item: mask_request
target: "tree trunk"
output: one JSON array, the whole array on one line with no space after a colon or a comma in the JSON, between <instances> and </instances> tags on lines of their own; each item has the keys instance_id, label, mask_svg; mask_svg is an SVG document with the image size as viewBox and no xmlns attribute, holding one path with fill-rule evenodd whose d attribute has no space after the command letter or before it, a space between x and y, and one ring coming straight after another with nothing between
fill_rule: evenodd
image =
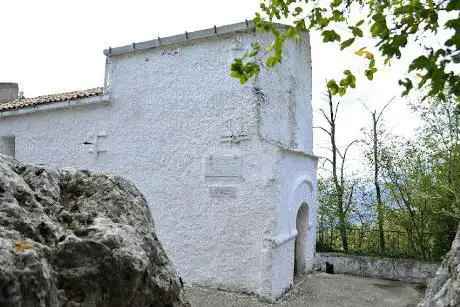
<instances>
[{"instance_id":1,"label":"tree trunk","mask_svg":"<svg viewBox=\"0 0 460 307\"><path fill-rule=\"evenodd\" d=\"M329 98L330 126L331 130L330 135L332 150L332 175L334 183L337 205L338 206L339 228L342 244L343 251L348 253L348 241L347 237L346 220L346 213L344 209L343 202L343 186L339 181L337 173L337 156L336 133L336 128L335 121L336 115L334 109L331 91L328 92Z\"/></svg>"},{"instance_id":2,"label":"tree trunk","mask_svg":"<svg viewBox=\"0 0 460 307\"><path fill-rule=\"evenodd\" d=\"M383 224L384 222L384 209L382 200L381 193L380 185L378 180L379 172L378 150L378 146L377 125L378 120L376 117L376 112L372 113L373 123L373 143L374 165L374 183L376 191L377 210L377 214L379 234L379 239L380 253L385 255L385 241Z\"/></svg>"},{"instance_id":3,"label":"tree trunk","mask_svg":"<svg viewBox=\"0 0 460 307\"><path fill-rule=\"evenodd\" d=\"M347 253L349 250L348 242L347 229L346 216L341 216L340 219L339 223L341 239L343 251Z\"/></svg>"}]
</instances>

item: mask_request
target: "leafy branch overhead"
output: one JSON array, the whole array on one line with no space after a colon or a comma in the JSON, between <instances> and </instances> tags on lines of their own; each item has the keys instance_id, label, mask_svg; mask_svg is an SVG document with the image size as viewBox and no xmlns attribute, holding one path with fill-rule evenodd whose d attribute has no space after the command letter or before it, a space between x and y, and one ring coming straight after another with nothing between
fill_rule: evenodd
<instances>
[{"instance_id":1,"label":"leafy branch overhead","mask_svg":"<svg viewBox=\"0 0 460 307\"><path fill-rule=\"evenodd\" d=\"M271 68L283 61L283 47L286 39L299 39L301 31L319 31L324 43L336 43L341 49L354 48L356 55L362 57L366 62L365 77L371 81L378 70L377 65L387 65L393 60L398 60L410 40L424 45L408 67L408 73L416 72L409 77L398 81L404 89L402 94L406 95L415 87L419 89L425 86L428 90L426 97L436 97L445 100L447 95L453 95L460 103L460 78L458 67L460 60L460 0L265 0L260 4L261 12L255 14L254 23L258 30L272 33L274 37L272 44L266 48L269 53L268 57L263 57L260 52L262 48L258 43L253 44L252 51L235 60L231 67L232 75L244 83L259 73L263 58L267 67ZM328 80L328 88L334 94L344 95L348 89L356 87L356 77L350 68L344 71L340 80ZM448 34L441 47L426 45L425 35L437 36L442 29ZM376 39L375 47L379 52L375 56L367 47L357 46L359 39L364 37ZM281 28L271 22L287 18L293 19L293 24ZM363 19L356 22L351 16L357 12L362 15L361 11L368 12ZM445 16L446 22L440 22L440 15ZM336 30L345 26L346 32Z\"/></svg>"}]
</instances>

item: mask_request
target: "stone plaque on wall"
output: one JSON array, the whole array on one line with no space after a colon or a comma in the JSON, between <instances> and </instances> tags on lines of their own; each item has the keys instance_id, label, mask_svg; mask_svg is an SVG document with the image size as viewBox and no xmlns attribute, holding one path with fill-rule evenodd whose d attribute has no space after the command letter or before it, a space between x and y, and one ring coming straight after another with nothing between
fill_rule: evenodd
<instances>
[{"instance_id":1,"label":"stone plaque on wall","mask_svg":"<svg viewBox=\"0 0 460 307\"><path fill-rule=\"evenodd\" d=\"M216 185L214 186L209 186L209 196L212 198L236 198L237 196L237 187L235 186L230 186Z\"/></svg>"},{"instance_id":2,"label":"stone plaque on wall","mask_svg":"<svg viewBox=\"0 0 460 307\"><path fill-rule=\"evenodd\" d=\"M220 155L218 156L210 156L205 159L205 177L241 177L241 157L237 155Z\"/></svg>"}]
</instances>

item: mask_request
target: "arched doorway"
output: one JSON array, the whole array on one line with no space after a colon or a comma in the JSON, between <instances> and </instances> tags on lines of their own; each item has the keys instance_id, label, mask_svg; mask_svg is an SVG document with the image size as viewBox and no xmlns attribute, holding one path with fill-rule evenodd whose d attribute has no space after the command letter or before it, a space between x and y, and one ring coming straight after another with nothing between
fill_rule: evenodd
<instances>
[{"instance_id":1,"label":"arched doorway","mask_svg":"<svg viewBox=\"0 0 460 307\"><path fill-rule=\"evenodd\" d=\"M308 206L306 203L302 203L299 208L297 213L296 224L297 236L295 241L294 270L294 275L304 275L306 271L306 250L307 246L308 224L309 217L308 210Z\"/></svg>"}]
</instances>

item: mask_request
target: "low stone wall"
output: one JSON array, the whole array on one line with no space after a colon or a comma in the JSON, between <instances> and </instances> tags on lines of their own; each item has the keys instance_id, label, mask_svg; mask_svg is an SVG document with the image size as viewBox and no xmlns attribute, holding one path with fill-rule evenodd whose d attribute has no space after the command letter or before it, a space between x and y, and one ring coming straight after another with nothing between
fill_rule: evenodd
<instances>
[{"instance_id":1,"label":"low stone wall","mask_svg":"<svg viewBox=\"0 0 460 307\"><path fill-rule=\"evenodd\" d=\"M434 277L440 265L439 263L431 263L405 259L387 258L379 258L367 256L348 255L337 253L316 253L314 270L326 272L326 262L333 265L333 272L339 274L346 274L365 277L385 279L426 284L427 280Z\"/></svg>"}]
</instances>

